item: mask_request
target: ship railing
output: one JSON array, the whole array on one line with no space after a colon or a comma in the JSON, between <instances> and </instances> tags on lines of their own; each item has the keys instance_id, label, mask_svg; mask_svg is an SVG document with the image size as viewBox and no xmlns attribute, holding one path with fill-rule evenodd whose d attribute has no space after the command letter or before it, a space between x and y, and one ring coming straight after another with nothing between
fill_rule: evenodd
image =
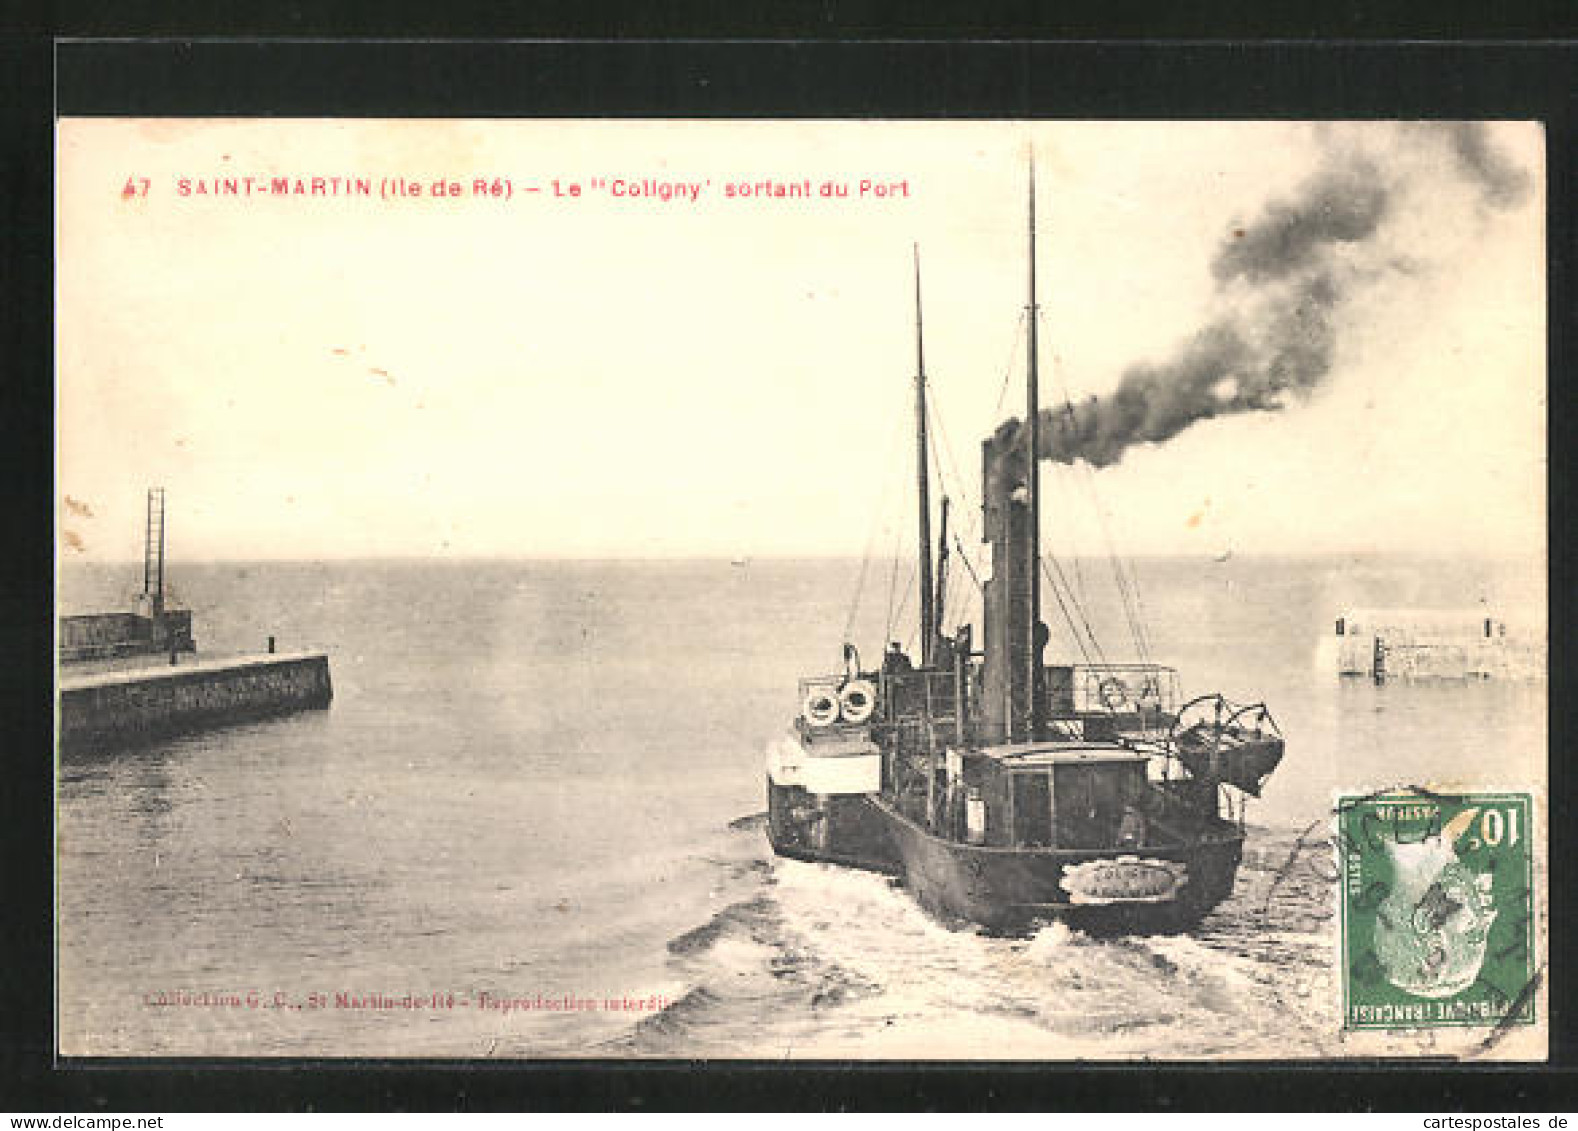
<instances>
[{"instance_id":1,"label":"ship railing","mask_svg":"<svg viewBox=\"0 0 1578 1131\"><path fill-rule=\"evenodd\" d=\"M1074 665L1060 670L1070 673L1064 678L1056 667L1048 670L1047 689L1050 717L1093 714L1136 716L1141 720L1142 729L1164 729L1176 713L1181 697L1177 669L1155 663L1103 663Z\"/></svg>"},{"instance_id":2,"label":"ship railing","mask_svg":"<svg viewBox=\"0 0 1578 1131\"><path fill-rule=\"evenodd\" d=\"M836 675L800 678L798 686L802 701L809 697L813 692L828 692L836 697L846 683L853 677L841 674Z\"/></svg>"},{"instance_id":3,"label":"ship railing","mask_svg":"<svg viewBox=\"0 0 1578 1131\"><path fill-rule=\"evenodd\" d=\"M958 697L957 677L953 671L916 670L908 672L884 672L878 674L878 709L883 721L892 725L914 724L922 731L928 723L937 728L951 728L956 718Z\"/></svg>"},{"instance_id":4,"label":"ship railing","mask_svg":"<svg viewBox=\"0 0 1578 1131\"><path fill-rule=\"evenodd\" d=\"M869 728L875 724L897 729L913 726L917 732L940 732L951 736L955 732L960 696L954 671L916 671L904 672L867 672L808 677L799 680L801 710L800 723L822 732ZM849 697L849 688L859 680L875 692L874 702L866 705ZM831 720L817 721L812 719L812 707L819 702L837 705L837 716Z\"/></svg>"},{"instance_id":5,"label":"ship railing","mask_svg":"<svg viewBox=\"0 0 1578 1131\"><path fill-rule=\"evenodd\" d=\"M941 783L945 750L952 736L952 729L925 717L916 716L883 725L892 740L884 746L884 773L885 791L906 815L935 831L942 816L943 791Z\"/></svg>"}]
</instances>

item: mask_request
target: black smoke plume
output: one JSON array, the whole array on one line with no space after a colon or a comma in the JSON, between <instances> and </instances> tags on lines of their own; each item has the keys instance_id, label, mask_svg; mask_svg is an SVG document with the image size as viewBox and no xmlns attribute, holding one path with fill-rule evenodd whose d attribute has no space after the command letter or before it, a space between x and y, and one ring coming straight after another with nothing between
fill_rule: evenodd
<instances>
[{"instance_id":1,"label":"black smoke plume","mask_svg":"<svg viewBox=\"0 0 1578 1131\"><path fill-rule=\"evenodd\" d=\"M1219 250L1211 269L1219 285L1241 277L1254 284L1283 278L1319 264L1331 245L1364 241L1373 236L1388 210L1389 196L1377 168L1368 160L1358 158L1345 166L1323 168L1307 181L1292 200L1271 202L1257 222L1248 228L1235 228Z\"/></svg>"},{"instance_id":2,"label":"black smoke plume","mask_svg":"<svg viewBox=\"0 0 1578 1131\"><path fill-rule=\"evenodd\" d=\"M1479 122L1458 122L1445 125L1455 155L1463 171L1481 189L1485 203L1494 208L1507 209L1522 203L1529 193L1530 179L1527 172L1493 147L1484 124Z\"/></svg>"},{"instance_id":3,"label":"black smoke plume","mask_svg":"<svg viewBox=\"0 0 1578 1131\"><path fill-rule=\"evenodd\" d=\"M1329 376L1337 357L1339 318L1354 289L1375 276L1386 258L1376 255L1378 236L1396 205L1399 188L1370 157L1356 151L1328 145L1321 165L1289 198L1270 201L1253 222L1232 228L1221 241L1211 263L1219 312L1164 361L1131 364L1109 396L1042 409L1039 455L1062 464L1082 460L1098 468L1117 463L1133 445L1166 442L1197 422L1235 414L1278 411L1311 394ZM1527 190L1527 175L1493 148L1480 125L1452 123L1444 128L1460 169L1489 205L1503 209L1517 202Z\"/></svg>"}]
</instances>

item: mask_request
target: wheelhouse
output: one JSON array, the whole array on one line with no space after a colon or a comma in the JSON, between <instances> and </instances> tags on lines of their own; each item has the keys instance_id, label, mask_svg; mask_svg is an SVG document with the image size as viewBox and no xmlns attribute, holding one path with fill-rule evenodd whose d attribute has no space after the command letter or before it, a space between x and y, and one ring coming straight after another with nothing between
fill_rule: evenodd
<instances>
[{"instance_id":1,"label":"wheelhouse","mask_svg":"<svg viewBox=\"0 0 1578 1131\"><path fill-rule=\"evenodd\" d=\"M979 829L965 828L965 839L992 847L1094 849L1133 847L1140 843L1144 827L1141 809L1146 791L1146 758L1142 755L1109 747L1031 746L996 747L958 758L959 779L967 800L973 792L980 797L983 820Z\"/></svg>"}]
</instances>

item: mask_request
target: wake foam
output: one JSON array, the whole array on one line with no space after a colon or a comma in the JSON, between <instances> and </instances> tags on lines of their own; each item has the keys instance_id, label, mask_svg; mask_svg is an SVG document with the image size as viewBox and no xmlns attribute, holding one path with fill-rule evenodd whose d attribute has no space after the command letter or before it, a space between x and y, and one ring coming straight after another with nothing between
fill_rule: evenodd
<instances>
[{"instance_id":1,"label":"wake foam","mask_svg":"<svg viewBox=\"0 0 1578 1131\"><path fill-rule=\"evenodd\" d=\"M668 971L685 989L667 1010L637 1022L628 1047L636 1055L1105 1059L1153 1057L1268 1057L1329 1052L1334 1028L1329 926L1318 914L1318 884L1283 881L1271 916L1256 911L1277 867L1249 869L1250 881L1191 935L1095 937L1053 921L1026 938L992 937L929 917L895 879L838 866L782 859L755 850L705 859L719 890L738 897L667 942Z\"/></svg>"},{"instance_id":2,"label":"wake foam","mask_svg":"<svg viewBox=\"0 0 1578 1131\"><path fill-rule=\"evenodd\" d=\"M689 988L666 1009L637 1023L631 1038L631 1051L652 1055L690 1054L696 1048L736 1055L777 1055L780 1050L764 1041L764 1033L792 1041L819 1026L821 1015L874 992L871 982L828 960L812 940L791 927L777 897L771 866L732 872L749 877L759 890L716 911L706 922L671 939L667 945L671 972Z\"/></svg>"}]
</instances>

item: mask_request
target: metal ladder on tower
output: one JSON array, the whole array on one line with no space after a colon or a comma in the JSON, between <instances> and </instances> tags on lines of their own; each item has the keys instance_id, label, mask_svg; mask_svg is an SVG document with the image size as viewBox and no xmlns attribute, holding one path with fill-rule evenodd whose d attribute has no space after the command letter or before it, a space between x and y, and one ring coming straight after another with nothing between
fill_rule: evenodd
<instances>
[{"instance_id":1,"label":"metal ladder on tower","mask_svg":"<svg viewBox=\"0 0 1578 1131\"><path fill-rule=\"evenodd\" d=\"M164 610L165 497L164 488L149 488L147 496L144 567L144 595L154 618L162 617Z\"/></svg>"}]
</instances>

